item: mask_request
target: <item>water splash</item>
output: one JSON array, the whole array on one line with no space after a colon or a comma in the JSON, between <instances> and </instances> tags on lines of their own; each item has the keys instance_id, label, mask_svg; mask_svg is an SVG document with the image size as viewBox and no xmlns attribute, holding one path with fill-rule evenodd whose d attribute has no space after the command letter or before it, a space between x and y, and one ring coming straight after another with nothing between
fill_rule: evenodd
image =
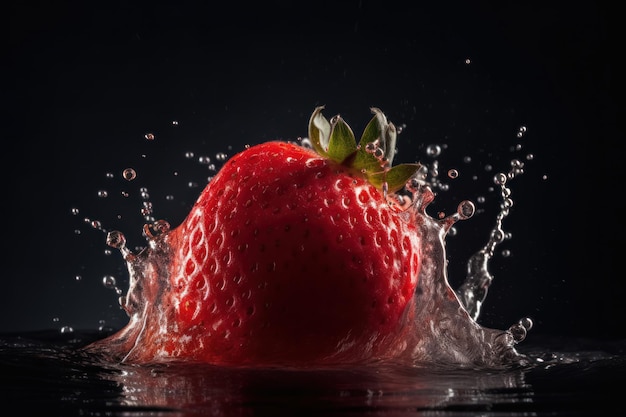
<instances>
[{"instance_id":1,"label":"water splash","mask_svg":"<svg viewBox=\"0 0 626 417\"><path fill-rule=\"evenodd\" d=\"M444 366L489 368L514 365L527 364L530 360L517 352L514 346L523 340L532 326L532 319L523 318L505 330L484 328L477 321L493 278L488 265L495 253L495 249L508 237L502 226L513 204L508 183L523 172L524 163L514 158L508 172L495 174L494 182L499 188L502 203L486 244L467 261L467 274L463 283L455 290L449 285L447 273L446 238L457 222L471 218L477 209L469 199L459 202L456 212L449 216L439 213L436 219L427 213L427 208L435 199L434 189L446 191L449 186L439 179L439 164L436 159L429 165L423 165L406 187L406 195L399 196L407 219L418 226L423 240L423 262L410 321L407 326L412 330L397 348L393 359L409 365L426 364ZM166 320L161 298L169 283L165 282L169 247L166 238L170 229L169 222L154 219L148 189L142 188L141 194L144 201L141 213L146 222L142 230L148 246L135 253L127 247L126 237L119 230L109 231L98 222L92 222L92 227L106 232L108 245L119 250L126 262L129 276L128 292L120 297L119 302L130 318L129 324L116 335L89 346L90 351L108 355L118 360L130 360L135 349L140 349L141 330L149 325L148 320ZM445 146L431 145L425 149L428 156L434 158L440 155ZM461 175L458 169L449 169L446 173L451 180ZM197 159L200 164L212 166L210 157L202 156ZM222 162L228 158L225 153L217 153L215 160ZM380 147L373 143L370 151L376 152ZM309 140L303 137L301 144L306 148ZM196 154L189 152L184 157L194 159ZM136 177L134 170L132 175L123 174L123 178Z\"/></svg>"}]
</instances>

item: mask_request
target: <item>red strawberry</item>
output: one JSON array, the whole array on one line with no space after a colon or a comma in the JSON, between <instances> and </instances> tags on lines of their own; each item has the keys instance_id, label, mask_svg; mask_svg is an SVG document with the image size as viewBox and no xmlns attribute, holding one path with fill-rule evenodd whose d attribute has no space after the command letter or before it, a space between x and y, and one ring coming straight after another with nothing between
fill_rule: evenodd
<instances>
[{"instance_id":1,"label":"red strawberry","mask_svg":"<svg viewBox=\"0 0 626 417\"><path fill-rule=\"evenodd\" d=\"M313 112L308 130L315 152L299 145L277 141L254 146L232 157L203 191L183 224L150 240L150 248L136 257L126 251L131 267L131 289L122 304L132 318L126 328L106 341L109 349L133 362L149 362L168 358L222 364L251 365L281 364L299 366L361 362L394 355L403 349L403 332L408 328L420 267L420 239L411 210L404 210L394 197L419 166L408 164L391 167L396 135L394 127L377 108L358 146L350 128L338 115L329 122L321 115L321 106Z\"/></svg>"}]
</instances>

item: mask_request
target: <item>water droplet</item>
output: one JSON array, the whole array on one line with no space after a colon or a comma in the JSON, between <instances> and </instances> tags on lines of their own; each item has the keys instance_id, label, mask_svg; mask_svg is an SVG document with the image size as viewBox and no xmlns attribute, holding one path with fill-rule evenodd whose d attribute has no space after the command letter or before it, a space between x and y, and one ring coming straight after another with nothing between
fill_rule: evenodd
<instances>
[{"instance_id":1,"label":"water droplet","mask_svg":"<svg viewBox=\"0 0 626 417\"><path fill-rule=\"evenodd\" d=\"M207 165L210 164L211 160L210 157L206 156L201 156L198 158L198 162L201 164Z\"/></svg>"},{"instance_id":2,"label":"water droplet","mask_svg":"<svg viewBox=\"0 0 626 417\"><path fill-rule=\"evenodd\" d=\"M100 190L97 192L97 196L101 198L105 198L108 197L108 192L105 190Z\"/></svg>"},{"instance_id":3,"label":"water droplet","mask_svg":"<svg viewBox=\"0 0 626 417\"><path fill-rule=\"evenodd\" d=\"M466 58L464 62L465 62L466 65L469 65L471 62L472 61L468 58Z\"/></svg>"},{"instance_id":4,"label":"water droplet","mask_svg":"<svg viewBox=\"0 0 626 417\"><path fill-rule=\"evenodd\" d=\"M60 332L64 334L71 333L73 333L74 329L70 326L63 326L62 328L61 326Z\"/></svg>"},{"instance_id":5,"label":"water droplet","mask_svg":"<svg viewBox=\"0 0 626 417\"><path fill-rule=\"evenodd\" d=\"M524 317L526 318L522 318L519 323L527 330L531 330L533 326L534 323L533 322L529 317Z\"/></svg>"},{"instance_id":6,"label":"water droplet","mask_svg":"<svg viewBox=\"0 0 626 417\"><path fill-rule=\"evenodd\" d=\"M107 275L103 277L102 282L105 287L111 289L115 289L116 287L116 278L110 275Z\"/></svg>"},{"instance_id":7,"label":"water droplet","mask_svg":"<svg viewBox=\"0 0 626 417\"><path fill-rule=\"evenodd\" d=\"M494 229L492 232L491 236L493 241L497 243L500 243L504 241L505 237L505 236L504 232L500 229Z\"/></svg>"},{"instance_id":8,"label":"water droplet","mask_svg":"<svg viewBox=\"0 0 626 417\"><path fill-rule=\"evenodd\" d=\"M435 144L432 144L427 146L426 151L427 156L434 157L436 157L440 155L441 153L441 148L439 145Z\"/></svg>"},{"instance_id":9,"label":"water droplet","mask_svg":"<svg viewBox=\"0 0 626 417\"><path fill-rule=\"evenodd\" d=\"M185 158L189 159L193 159L194 157L194 153L190 151L186 152L185 153Z\"/></svg>"},{"instance_id":10,"label":"water droplet","mask_svg":"<svg viewBox=\"0 0 626 417\"><path fill-rule=\"evenodd\" d=\"M454 169L450 169L448 172L448 177L452 179L458 178L459 174L458 170Z\"/></svg>"},{"instance_id":11,"label":"water droplet","mask_svg":"<svg viewBox=\"0 0 626 417\"><path fill-rule=\"evenodd\" d=\"M172 125L177 126L179 125L179 122L175 120L173 122L172 120Z\"/></svg>"},{"instance_id":12,"label":"water droplet","mask_svg":"<svg viewBox=\"0 0 626 417\"><path fill-rule=\"evenodd\" d=\"M135 179L136 177L136 171L132 168L127 168L123 170L122 174L123 178L127 180L127 181L131 181Z\"/></svg>"},{"instance_id":13,"label":"water droplet","mask_svg":"<svg viewBox=\"0 0 626 417\"><path fill-rule=\"evenodd\" d=\"M74 215L78 215L80 212L78 208L71 208L71 214Z\"/></svg>"},{"instance_id":14,"label":"water droplet","mask_svg":"<svg viewBox=\"0 0 626 417\"><path fill-rule=\"evenodd\" d=\"M169 231L171 227L169 223L165 220L159 220L154 222L152 226L153 230L159 234L165 233Z\"/></svg>"},{"instance_id":15,"label":"water droplet","mask_svg":"<svg viewBox=\"0 0 626 417\"><path fill-rule=\"evenodd\" d=\"M509 328L509 332L510 332L513 338L516 343L519 342L523 341L526 337L527 333L527 329L519 323L517 323Z\"/></svg>"},{"instance_id":16,"label":"water droplet","mask_svg":"<svg viewBox=\"0 0 626 417\"><path fill-rule=\"evenodd\" d=\"M224 152L220 152L216 154L216 159L219 161L225 161L227 158L227 154L223 153Z\"/></svg>"},{"instance_id":17,"label":"water droplet","mask_svg":"<svg viewBox=\"0 0 626 417\"><path fill-rule=\"evenodd\" d=\"M118 249L125 247L126 243L126 238L124 234L122 232L115 230L116 231L112 231L107 234L106 243L109 246Z\"/></svg>"},{"instance_id":18,"label":"water droplet","mask_svg":"<svg viewBox=\"0 0 626 417\"><path fill-rule=\"evenodd\" d=\"M498 173L494 178L494 183L498 185L502 185L506 184L507 178L507 176L503 173Z\"/></svg>"},{"instance_id":19,"label":"water droplet","mask_svg":"<svg viewBox=\"0 0 626 417\"><path fill-rule=\"evenodd\" d=\"M155 139L155 135L152 133L146 133L144 137L146 140L150 140L151 141Z\"/></svg>"},{"instance_id":20,"label":"water droplet","mask_svg":"<svg viewBox=\"0 0 626 417\"><path fill-rule=\"evenodd\" d=\"M75 281L80 281L82 280L82 276L81 275L77 275L74 277Z\"/></svg>"},{"instance_id":21,"label":"water droplet","mask_svg":"<svg viewBox=\"0 0 626 417\"><path fill-rule=\"evenodd\" d=\"M457 208L457 213L460 219L463 220L468 219L473 216L475 211L475 207L473 203L469 200L465 200L460 203L459 204Z\"/></svg>"}]
</instances>

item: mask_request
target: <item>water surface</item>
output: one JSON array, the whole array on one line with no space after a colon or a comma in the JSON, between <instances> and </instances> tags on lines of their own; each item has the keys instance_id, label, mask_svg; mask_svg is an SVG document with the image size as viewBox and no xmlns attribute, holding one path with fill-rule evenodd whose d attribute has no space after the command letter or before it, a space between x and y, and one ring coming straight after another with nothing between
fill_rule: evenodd
<instances>
[{"instance_id":1,"label":"water surface","mask_svg":"<svg viewBox=\"0 0 626 417\"><path fill-rule=\"evenodd\" d=\"M223 368L209 365L165 364L154 366L122 365L103 361L83 353L78 348L105 335L97 331L77 331L67 334L51 331L0 335L1 396L4 409L21 415L72 416L267 416L288 415L350 416L453 416L470 415L493 416L538 416L599 415L621 405L620 391L626 384L626 342L555 338L534 335L519 345L519 351L533 360L533 366L500 370L409 367L387 364L337 369L300 370Z\"/></svg>"}]
</instances>

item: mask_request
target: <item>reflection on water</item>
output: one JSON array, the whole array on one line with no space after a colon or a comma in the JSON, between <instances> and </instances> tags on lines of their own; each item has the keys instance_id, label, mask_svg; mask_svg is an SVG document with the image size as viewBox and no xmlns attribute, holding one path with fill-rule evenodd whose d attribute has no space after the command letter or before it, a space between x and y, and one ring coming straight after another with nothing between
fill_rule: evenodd
<instances>
[{"instance_id":1,"label":"reflection on water","mask_svg":"<svg viewBox=\"0 0 626 417\"><path fill-rule=\"evenodd\" d=\"M0 338L1 399L6 408L23 412L40 410L48 415L171 416L209 415L218 416L285 415L465 415L590 415L609 408L619 400L613 393L626 382L625 343L603 343L584 341L564 341L542 340L541 344L527 344L526 353L535 360L535 366L498 371L426 369L389 365L327 370L229 369L207 365L167 364L156 366L117 365L99 362L78 352L75 348L103 335L91 333L60 335L57 331L6 336Z\"/></svg>"}]
</instances>

